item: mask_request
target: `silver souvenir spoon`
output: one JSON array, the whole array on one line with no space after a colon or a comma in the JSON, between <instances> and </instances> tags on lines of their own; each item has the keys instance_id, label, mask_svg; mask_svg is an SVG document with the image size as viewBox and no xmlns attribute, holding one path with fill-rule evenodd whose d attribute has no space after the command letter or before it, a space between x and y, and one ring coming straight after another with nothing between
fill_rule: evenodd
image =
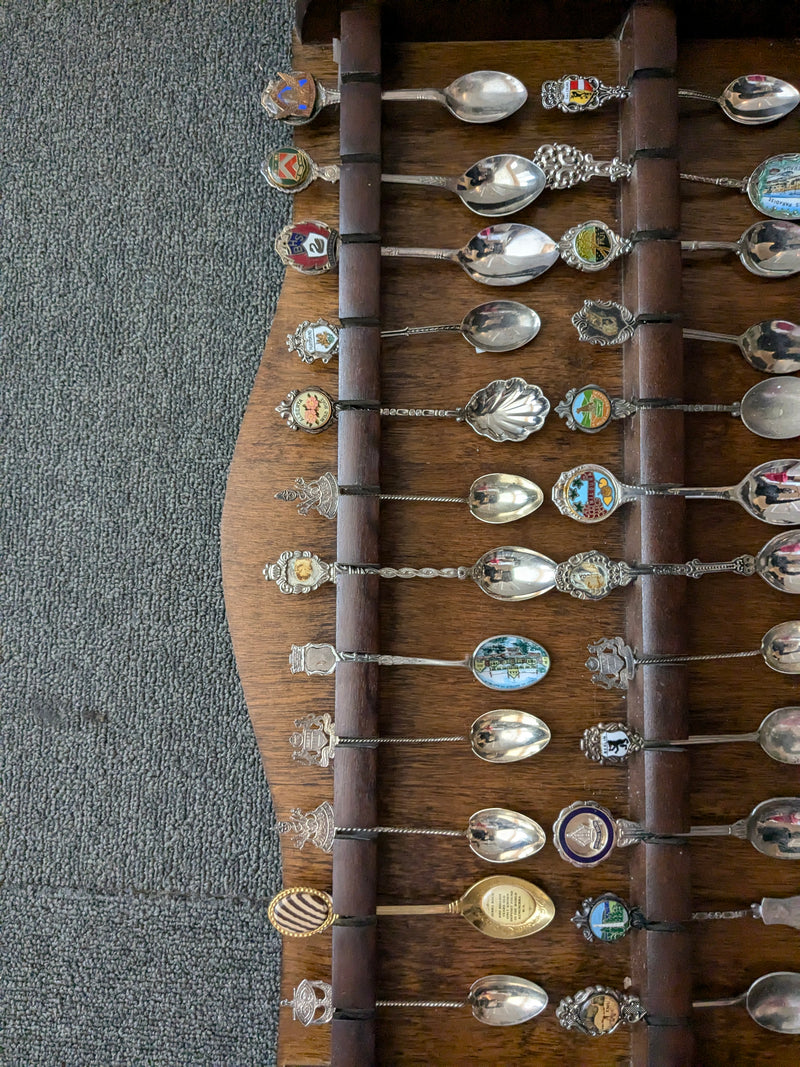
<instances>
[{"instance_id":1,"label":"silver souvenir spoon","mask_svg":"<svg viewBox=\"0 0 800 1067\"><path fill-rule=\"evenodd\" d=\"M290 736L293 759L304 764L328 767L333 760L338 747L373 748L377 745L393 745L470 742L472 753L488 763L505 764L521 761L539 753L548 745L551 738L550 729L542 719L528 712L515 709L495 709L478 716L473 722L468 736L399 738L339 736L329 713L311 714L295 721L295 731Z\"/></svg>"},{"instance_id":2,"label":"silver souvenir spoon","mask_svg":"<svg viewBox=\"0 0 800 1067\"><path fill-rule=\"evenodd\" d=\"M597 433L615 421L631 417L643 410L674 410L692 413L727 413L740 419L745 427L755 435L775 440L788 439L800 435L800 381L796 377L774 380L764 380L751 387L740 401L729 405L684 403L662 399L633 399L629 401L611 396L599 386L592 384L568 391L565 398L556 408L556 413L566 421L567 428L588 433Z\"/></svg>"},{"instance_id":3,"label":"silver souvenir spoon","mask_svg":"<svg viewBox=\"0 0 800 1067\"><path fill-rule=\"evenodd\" d=\"M533 640L516 635L502 634L481 641L471 654L460 660L448 660L398 656L350 651L340 651L331 645L311 643L301 646L291 645L289 663L291 673L304 673L308 675L331 675L339 663L374 663L384 666L404 665L458 667L469 669L480 683L491 689L501 691L513 691L530 687L543 679L550 669L550 656L545 648Z\"/></svg>"},{"instance_id":4,"label":"silver souvenir spoon","mask_svg":"<svg viewBox=\"0 0 800 1067\"><path fill-rule=\"evenodd\" d=\"M535 598L555 589L582 600L601 600L614 589L625 587L642 575L700 577L705 574L733 573L743 575L759 574L771 587L787 593L800 594L800 529L793 529L777 535L764 545L756 556L744 555L723 563L705 563L695 560L682 564L628 564L623 561L614 561L598 550L583 551L558 564L540 552L515 546L504 546L487 551L474 565L448 568L389 567L328 563L306 550L284 551L275 564L267 563L263 569L265 580L274 582L283 594L307 594L328 582L335 583L343 576L360 575L388 578L453 578L474 581L482 591L494 599L515 602Z\"/></svg>"},{"instance_id":5,"label":"silver souvenir spoon","mask_svg":"<svg viewBox=\"0 0 800 1067\"><path fill-rule=\"evenodd\" d=\"M501 473L491 473L481 476L472 483L466 497L431 496L383 493L377 489L361 486L339 486L333 472L326 472L319 479L308 481L302 478L296 478L294 488L275 493L275 498L290 502L297 501L298 512L303 516L313 509L326 518L333 519L338 513L340 496L369 496L384 500L417 501L467 504L471 515L480 521L490 524L505 524L525 517L540 508L545 495L537 484L521 476Z\"/></svg>"},{"instance_id":6,"label":"silver souvenir spoon","mask_svg":"<svg viewBox=\"0 0 800 1067\"><path fill-rule=\"evenodd\" d=\"M753 368L763 373L776 374L789 374L800 370L800 326L785 320L765 320L751 326L740 336L693 329L682 329L682 335L690 339L718 341L736 345L744 358ZM581 340L603 346L622 344L630 340L640 325L671 321L669 317L644 315L636 317L630 310L617 302L585 300L581 309L572 316L572 322L578 331Z\"/></svg>"},{"instance_id":7,"label":"silver souvenir spoon","mask_svg":"<svg viewBox=\"0 0 800 1067\"><path fill-rule=\"evenodd\" d=\"M490 217L501 217L523 209L539 196L546 186L547 176L536 161L517 155L506 153L483 158L474 164L458 177L415 175L381 174L382 183L424 186L446 190L458 196L464 205L477 214ZM271 187L284 193L293 194L304 190L317 178L330 182L339 181L340 167L336 165L321 166L300 149L282 145L261 163L261 173Z\"/></svg>"},{"instance_id":8,"label":"silver souvenir spoon","mask_svg":"<svg viewBox=\"0 0 800 1067\"><path fill-rule=\"evenodd\" d=\"M758 125L776 121L791 112L800 101L800 94L794 86L780 79L764 75L754 74L739 77L730 83L719 97L692 90L678 89L677 94L681 98L717 103L728 117L736 122L747 125ZM610 100L626 99L632 90L627 86L606 86L596 78L589 76L568 75L557 80L544 81L541 92L543 108L556 108L568 113L593 110Z\"/></svg>"},{"instance_id":9,"label":"silver souvenir spoon","mask_svg":"<svg viewBox=\"0 0 800 1067\"><path fill-rule=\"evenodd\" d=\"M594 801L577 801L562 810L553 826L554 844L562 858L576 867L592 867L605 860L615 847L625 847L641 843L679 844L691 837L730 836L749 841L756 850L771 858L800 859L800 797L776 797L758 804L748 816L728 825L707 825L693 826L687 831L667 834L651 832L637 823L627 819L615 819L609 810Z\"/></svg>"},{"instance_id":10,"label":"silver souvenir spoon","mask_svg":"<svg viewBox=\"0 0 800 1067\"><path fill-rule=\"evenodd\" d=\"M744 266L752 273L763 277L776 278L791 276L800 270L800 225L789 221L769 220L755 223L746 230L737 242L681 241L681 251L724 250L735 252Z\"/></svg>"},{"instance_id":11,"label":"silver souvenir spoon","mask_svg":"<svg viewBox=\"0 0 800 1067\"><path fill-rule=\"evenodd\" d=\"M383 91L380 98L385 101L431 101L441 104L455 117L464 122L482 124L500 121L517 112L527 100L527 90L520 80L504 72L482 70L460 76L444 89L407 89ZM341 98L339 90L324 84L307 72L292 71L287 73L279 73L268 84L261 96L261 103L268 115L293 125L302 125L312 120L323 107L338 104Z\"/></svg>"},{"instance_id":12,"label":"silver souvenir spoon","mask_svg":"<svg viewBox=\"0 0 800 1067\"><path fill-rule=\"evenodd\" d=\"M466 831L425 829L402 827L339 827L335 825L333 806L325 800L312 811L305 813L298 809L293 809L289 820L277 821L277 832L283 835L292 834L294 846L301 850L309 841L325 853L332 853L334 840L348 838L369 839L378 834L396 834L466 838L473 853L482 859L494 863L507 863L524 859L539 852L546 844L546 835L539 824L523 814L500 807L484 808L474 813L469 819Z\"/></svg>"},{"instance_id":13,"label":"silver souvenir spoon","mask_svg":"<svg viewBox=\"0 0 800 1067\"><path fill-rule=\"evenodd\" d=\"M625 643L623 637L603 638L587 646L590 656L585 665L591 673L593 683L605 689L627 689L638 667L652 665L666 666L712 660L747 658L761 655L766 665L779 673L790 675L800 674L800 620L789 620L773 626L764 636L758 649L746 651L697 655L641 654Z\"/></svg>"},{"instance_id":14,"label":"silver souvenir spoon","mask_svg":"<svg viewBox=\"0 0 800 1067\"><path fill-rule=\"evenodd\" d=\"M528 384L524 379L516 377L505 380L495 380L474 394L464 407L455 409L416 409L385 407L376 402L335 400L324 390L317 388L291 391L276 409L291 430L300 429L313 434L323 432L343 410L372 411L384 416L403 417L451 418L469 425L477 434L495 441L522 441L542 427L551 406L538 386Z\"/></svg>"},{"instance_id":15,"label":"silver souvenir spoon","mask_svg":"<svg viewBox=\"0 0 800 1067\"><path fill-rule=\"evenodd\" d=\"M759 1025L774 1032L788 1035L800 1033L800 972L772 972L756 979L744 994L727 998L692 1002L692 1008L697 1009L744 1005L751 1018ZM621 1025L635 1023L647 1018L647 1010L641 999L632 994L619 992L611 987L596 985L580 990L573 996L563 998L556 1009L556 1015L563 1027L593 1037L610 1034Z\"/></svg>"},{"instance_id":16,"label":"silver souvenir spoon","mask_svg":"<svg viewBox=\"0 0 800 1067\"><path fill-rule=\"evenodd\" d=\"M768 524L790 526L800 520L800 459L781 459L759 464L735 486L712 488L646 485L632 486L622 483L604 467L592 464L584 464L560 475L552 491L552 499L561 513L581 523L594 523L604 520L622 505L646 496L677 496L690 499L717 499L737 502L752 516Z\"/></svg>"},{"instance_id":17,"label":"silver souvenir spoon","mask_svg":"<svg viewBox=\"0 0 800 1067\"><path fill-rule=\"evenodd\" d=\"M788 706L775 709L766 716L756 732L738 734L694 735L681 740L645 739L624 722L603 723L587 728L583 733L580 747L587 758L603 765L617 765L626 762L629 756L640 751L677 749L681 750L688 746L746 742L758 742L765 753L774 760L786 764L800 764L800 706Z\"/></svg>"},{"instance_id":18,"label":"silver souvenir spoon","mask_svg":"<svg viewBox=\"0 0 800 1067\"><path fill-rule=\"evenodd\" d=\"M607 892L596 897L585 899L570 921L582 932L585 939L591 942L612 943L624 938L633 928L663 932L681 932L686 929L683 923L648 919L638 907L629 905L624 899L613 893ZM690 921L708 921L747 918L760 920L766 925L786 925L800 930L800 895L787 898L764 898L758 903L752 903L748 908L722 911L696 911L691 914Z\"/></svg>"},{"instance_id":19,"label":"silver souvenir spoon","mask_svg":"<svg viewBox=\"0 0 800 1067\"><path fill-rule=\"evenodd\" d=\"M486 301L471 309L459 323L424 327L410 327L381 331L381 338L405 337L443 332L460 332L479 354L507 352L523 346L535 338L541 327L540 317L532 308L512 300ZM287 346L290 352L296 352L302 361L311 364L317 358L326 364L339 352L340 325L321 318L313 322L306 320L298 325L293 333L287 335Z\"/></svg>"},{"instance_id":20,"label":"silver souvenir spoon","mask_svg":"<svg viewBox=\"0 0 800 1067\"><path fill-rule=\"evenodd\" d=\"M548 996L542 987L529 980L509 975L485 975L472 984L466 1000L456 1001L437 1000L433 1001L377 1000L374 1004L379 1007L422 1009L457 1009L469 1006L475 1019L488 1026L507 1026L525 1023L542 1012L548 1003ZM306 1026L328 1023L335 1018L352 1018L353 1009L337 1010L333 1005L333 991L331 985L322 981L310 981L304 978L293 991L292 999L281 1001L281 1006L292 1007L294 1019Z\"/></svg>"}]
</instances>

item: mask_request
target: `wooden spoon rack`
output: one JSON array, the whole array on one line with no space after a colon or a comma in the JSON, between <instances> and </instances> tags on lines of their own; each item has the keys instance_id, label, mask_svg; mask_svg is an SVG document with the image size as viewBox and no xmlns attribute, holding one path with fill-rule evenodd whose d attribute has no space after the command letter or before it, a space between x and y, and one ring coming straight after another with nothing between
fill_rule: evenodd
<instances>
[{"instance_id":1,"label":"wooden spoon rack","mask_svg":"<svg viewBox=\"0 0 800 1067\"><path fill-rule=\"evenodd\" d=\"M748 744L640 754L625 769L590 765L578 751L581 732L596 721L626 720L647 738L752 731L770 709L796 702L796 680L767 671L760 658L639 670L627 693L596 689L583 665L588 641L618 634L647 652L709 652L753 649L773 623L796 616L791 600L754 577L646 578L596 604L552 595L515 605L488 600L470 583L344 578L311 596L283 597L260 578L263 565L287 548L308 548L328 560L439 567L471 562L491 546L512 541L559 559L593 546L614 558L655 562L728 559L757 549L775 532L733 505L650 498L591 528L567 521L549 504L507 530L474 522L462 505L384 504L368 496L342 496L335 524L274 500L275 492L334 469L341 484L380 485L384 491L460 496L481 472L521 473L549 489L560 472L585 461L599 462L626 482L731 485L760 461L797 454L796 444L754 438L738 420L652 409L594 438L570 433L552 412L545 428L521 445L495 444L454 423L379 418L375 412L343 411L336 431L315 438L288 434L273 410L289 390L313 383L342 398L387 401L397 406L455 407L492 379L522 374L552 399L593 380L615 395L732 402L759 379L734 348L682 340L683 325L736 335L761 318L796 318L798 282L758 279L731 256L681 257L680 239L735 240L757 217L745 196L680 182L678 172L742 176L770 154L792 150L797 118L750 129L732 124L713 106L678 104L677 85L719 92L733 77L756 69L798 83L794 14L760 11L758 27L724 5L704 4L704 14L663 3L604 3L589 11L543 4L312 3L301 5L294 67L341 83L342 103L296 131L296 143L320 163L342 160L339 187L318 182L297 198L295 218L324 220L343 234L338 276L287 277L236 447L225 503L221 544L226 603L242 683L278 814L332 800L337 825L462 826L475 809L495 803L528 813L548 829L563 806L590 797L660 833L739 819L763 798L797 794L797 773ZM332 857L284 848L284 883L331 889L336 913L368 917L306 941L285 941L282 997L303 978L331 980L335 1005L355 1010L327 1027L303 1028L282 1012L278 1062L283 1065L632 1063L797 1062L797 1039L766 1033L740 1007L692 1013L691 1001L740 993L761 973L800 969L800 949L790 929L742 921L687 923L685 933L637 932L614 946L586 943L568 920L583 899L614 890L655 918L686 923L693 910L733 908L798 891L795 870L730 839L620 850L591 871L569 868L550 847L507 870L542 885L556 903L556 919L544 932L520 941L492 941L455 918L370 918L377 903L451 900L488 871L461 841L337 840ZM559 263L540 279L517 289L483 290L452 265L380 258L380 244L456 247L485 225L453 197L379 182L382 172L457 174L483 156L506 150L525 155L552 140L636 163L632 179L615 187L599 179L566 192L549 192L514 218L558 236L580 220L598 218L636 239L632 253L602 273L581 275ZM554 739L541 755L503 768L479 762L464 745L337 749L332 772L293 763L287 738L300 715L331 712L340 736L431 736L466 732L476 715L504 702L462 672L340 664L333 679L289 675L288 646L326 640L341 648L456 659L500 631L531 636L548 648L554 664L546 680L509 701L546 719ZM488 68L507 70L529 86L529 101L515 117L493 126L464 126L434 104L381 104L381 88L446 84L462 72ZM480 356L455 334L380 342L380 328L457 321L473 305L496 296L519 300L537 309L544 323L539 338L514 353ZM480 1025L467 1011L374 1009L376 999L460 1000L476 977L492 973L519 974L544 986L551 1005L529 1024L500 1030ZM596 982L637 993L648 1007L649 1021L595 1040L561 1030L552 1010L561 998ZM582 117L541 110L540 82L574 71L631 87L630 99ZM621 350L581 344L569 319L587 297L617 301L652 319ZM305 367L286 353L284 338L301 320L341 319L338 393L332 367Z\"/></svg>"}]
</instances>

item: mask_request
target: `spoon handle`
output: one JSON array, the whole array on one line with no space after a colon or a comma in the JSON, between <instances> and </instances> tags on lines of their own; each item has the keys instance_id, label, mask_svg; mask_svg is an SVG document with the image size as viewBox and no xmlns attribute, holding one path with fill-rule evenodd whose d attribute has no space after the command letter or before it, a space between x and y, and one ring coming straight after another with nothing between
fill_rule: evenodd
<instances>
[{"instance_id":1,"label":"spoon handle","mask_svg":"<svg viewBox=\"0 0 800 1067\"><path fill-rule=\"evenodd\" d=\"M423 327L407 327L399 329L385 331L381 331L380 335L382 338L389 337L405 337L445 331L460 331L463 325L457 324L442 325Z\"/></svg>"},{"instance_id":2,"label":"spoon handle","mask_svg":"<svg viewBox=\"0 0 800 1067\"><path fill-rule=\"evenodd\" d=\"M681 241L680 246L682 251L717 250L731 251L739 255L741 250L738 242L689 241Z\"/></svg>"},{"instance_id":3,"label":"spoon handle","mask_svg":"<svg viewBox=\"0 0 800 1067\"><path fill-rule=\"evenodd\" d=\"M434 666L471 667L470 659L450 660L416 657L410 657L351 652L337 653L342 662L376 663L382 666L409 665Z\"/></svg>"},{"instance_id":4,"label":"spoon handle","mask_svg":"<svg viewBox=\"0 0 800 1067\"><path fill-rule=\"evenodd\" d=\"M690 99L714 103L719 103L719 98L714 96L694 90L686 89L677 89L677 95L679 98Z\"/></svg>"},{"instance_id":5,"label":"spoon handle","mask_svg":"<svg viewBox=\"0 0 800 1067\"><path fill-rule=\"evenodd\" d=\"M758 905L753 905L749 908L740 910L718 911L702 911L692 913L691 920L696 921L702 921L747 918L760 918Z\"/></svg>"},{"instance_id":6,"label":"spoon handle","mask_svg":"<svg viewBox=\"0 0 800 1067\"><path fill-rule=\"evenodd\" d=\"M466 736L425 737L405 738L394 737L382 738L378 737L362 738L348 736L337 738L337 746L372 746L376 744L416 744L462 742L469 740Z\"/></svg>"},{"instance_id":7,"label":"spoon handle","mask_svg":"<svg viewBox=\"0 0 800 1067\"><path fill-rule=\"evenodd\" d=\"M377 575L382 578L434 578L438 577L464 579L471 577L471 568L463 567L438 569L430 567L421 568L403 567L397 568L374 565L348 565L342 564L337 566L337 573L353 575Z\"/></svg>"},{"instance_id":8,"label":"spoon handle","mask_svg":"<svg viewBox=\"0 0 800 1067\"><path fill-rule=\"evenodd\" d=\"M727 178L713 178L680 173L679 177L683 180L697 183L701 183L730 188L735 188L745 192L747 181Z\"/></svg>"},{"instance_id":9,"label":"spoon handle","mask_svg":"<svg viewBox=\"0 0 800 1067\"><path fill-rule=\"evenodd\" d=\"M431 101L446 105L446 99L444 94L441 90L433 89L400 89L398 90L389 90L381 92L381 99L384 101Z\"/></svg>"},{"instance_id":10,"label":"spoon handle","mask_svg":"<svg viewBox=\"0 0 800 1067\"><path fill-rule=\"evenodd\" d=\"M381 174L381 181L385 183L394 184L416 185L433 187L446 189L454 191L457 184L453 178L441 176L407 175L385 174Z\"/></svg>"},{"instance_id":11,"label":"spoon handle","mask_svg":"<svg viewBox=\"0 0 800 1067\"><path fill-rule=\"evenodd\" d=\"M460 907L460 900L443 904L391 905L380 905L375 908L376 915L452 915L459 914Z\"/></svg>"},{"instance_id":12,"label":"spoon handle","mask_svg":"<svg viewBox=\"0 0 800 1067\"><path fill-rule=\"evenodd\" d=\"M403 1001L375 1000L376 1007L423 1008L461 1008L467 1006L467 1001L456 1002L444 1001Z\"/></svg>"},{"instance_id":13,"label":"spoon handle","mask_svg":"<svg viewBox=\"0 0 800 1067\"><path fill-rule=\"evenodd\" d=\"M457 254L455 250L426 248L381 246L381 255L385 257L412 257L439 260L453 260Z\"/></svg>"},{"instance_id":14,"label":"spoon handle","mask_svg":"<svg viewBox=\"0 0 800 1067\"><path fill-rule=\"evenodd\" d=\"M625 489L632 489L635 495L647 496L653 495L677 496L689 499L701 499L699 498L726 500L732 499L734 493L737 487L696 487L662 486L651 486L627 487Z\"/></svg>"},{"instance_id":15,"label":"spoon handle","mask_svg":"<svg viewBox=\"0 0 800 1067\"><path fill-rule=\"evenodd\" d=\"M379 408L379 414L383 416L402 417L426 417L463 419L463 409L421 409L399 408Z\"/></svg>"},{"instance_id":16,"label":"spoon handle","mask_svg":"<svg viewBox=\"0 0 800 1067\"><path fill-rule=\"evenodd\" d=\"M755 573L756 560L753 556L744 554L729 561L714 563L704 563L696 559L683 564L638 564L630 565L630 569L639 575L644 574L660 576L683 576L693 578L698 578L706 574L721 573L733 573L749 576Z\"/></svg>"},{"instance_id":17,"label":"spoon handle","mask_svg":"<svg viewBox=\"0 0 800 1067\"><path fill-rule=\"evenodd\" d=\"M680 748L692 745L745 742L759 742L759 732L752 733L705 735L692 735L682 740L645 740L642 748L657 750L673 747Z\"/></svg>"},{"instance_id":18,"label":"spoon handle","mask_svg":"<svg viewBox=\"0 0 800 1067\"><path fill-rule=\"evenodd\" d=\"M408 828L404 827L390 827L376 826L374 827L335 827L336 836L351 836L382 833L389 834L403 834L433 836L464 837L463 831Z\"/></svg>"},{"instance_id":19,"label":"spoon handle","mask_svg":"<svg viewBox=\"0 0 800 1067\"><path fill-rule=\"evenodd\" d=\"M469 502L467 498L444 496L433 496L377 493L378 498L382 500L416 501L419 502L437 502L465 504Z\"/></svg>"},{"instance_id":20,"label":"spoon handle","mask_svg":"<svg viewBox=\"0 0 800 1067\"><path fill-rule=\"evenodd\" d=\"M740 337L733 335L729 335L701 330L685 329L681 331L685 338L726 342L738 345L740 344Z\"/></svg>"},{"instance_id":21,"label":"spoon handle","mask_svg":"<svg viewBox=\"0 0 800 1067\"><path fill-rule=\"evenodd\" d=\"M746 994L740 994L740 995L728 998L723 998L714 1000L696 1001L692 1001L692 1008L697 1009L732 1006L736 1006L745 1003Z\"/></svg>"}]
</instances>

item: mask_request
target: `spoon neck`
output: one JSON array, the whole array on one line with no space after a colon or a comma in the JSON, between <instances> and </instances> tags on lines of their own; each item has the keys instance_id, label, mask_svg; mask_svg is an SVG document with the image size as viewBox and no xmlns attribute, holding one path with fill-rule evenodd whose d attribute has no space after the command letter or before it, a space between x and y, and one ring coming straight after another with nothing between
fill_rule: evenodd
<instances>
[{"instance_id":1,"label":"spoon neck","mask_svg":"<svg viewBox=\"0 0 800 1067\"><path fill-rule=\"evenodd\" d=\"M407 327L399 329L386 331L381 331L381 338L398 337L404 337L450 331L456 332L462 329L461 324L449 324L424 327Z\"/></svg>"},{"instance_id":2,"label":"spoon neck","mask_svg":"<svg viewBox=\"0 0 800 1067\"><path fill-rule=\"evenodd\" d=\"M412 501L425 502L439 502L464 504L469 502L467 498L460 497L440 496L411 495L397 494L388 494L378 493L379 499L384 500Z\"/></svg>"},{"instance_id":3,"label":"spoon neck","mask_svg":"<svg viewBox=\"0 0 800 1067\"><path fill-rule=\"evenodd\" d=\"M739 242L688 241L682 241L680 245L682 251L700 251L709 250L730 251L738 254L741 250Z\"/></svg>"},{"instance_id":4,"label":"spoon neck","mask_svg":"<svg viewBox=\"0 0 800 1067\"><path fill-rule=\"evenodd\" d=\"M377 826L373 827L340 827L336 826L335 831L337 836L353 836L367 834L400 834L429 836L464 837L464 832L453 830L442 830L419 828Z\"/></svg>"},{"instance_id":5,"label":"spoon neck","mask_svg":"<svg viewBox=\"0 0 800 1067\"><path fill-rule=\"evenodd\" d=\"M469 1003L465 1001L454 1002L450 1001L402 1001L376 1000L376 1007L423 1008L463 1008Z\"/></svg>"},{"instance_id":6,"label":"spoon neck","mask_svg":"<svg viewBox=\"0 0 800 1067\"><path fill-rule=\"evenodd\" d=\"M407 904L399 905L378 905L375 910L377 915L451 915L458 914L459 908L459 901L442 904L421 904L411 905Z\"/></svg>"},{"instance_id":7,"label":"spoon neck","mask_svg":"<svg viewBox=\"0 0 800 1067\"><path fill-rule=\"evenodd\" d=\"M740 994L740 995L732 997L713 1000L692 1001L692 1009L699 1009L720 1007L736 1006L745 1003L746 994Z\"/></svg>"},{"instance_id":8,"label":"spoon neck","mask_svg":"<svg viewBox=\"0 0 800 1067\"><path fill-rule=\"evenodd\" d=\"M455 191L458 183L452 178L444 176L406 175L386 174L382 174L381 179L383 183L422 186L440 188Z\"/></svg>"},{"instance_id":9,"label":"spoon neck","mask_svg":"<svg viewBox=\"0 0 800 1067\"><path fill-rule=\"evenodd\" d=\"M366 747L371 747L378 744L418 744L463 742L470 740L465 736L426 737L410 738L391 737L381 738L376 737L370 738L347 737L337 737L337 746Z\"/></svg>"},{"instance_id":10,"label":"spoon neck","mask_svg":"<svg viewBox=\"0 0 800 1067\"><path fill-rule=\"evenodd\" d=\"M651 490L653 495L677 496L688 499L711 499L728 500L734 498L737 487L709 487L651 486L644 486L644 490ZM651 495L650 492L643 495Z\"/></svg>"},{"instance_id":11,"label":"spoon neck","mask_svg":"<svg viewBox=\"0 0 800 1067\"><path fill-rule=\"evenodd\" d=\"M679 177L683 180L698 183L708 184L720 187L734 188L744 192L747 184L745 180L732 179L723 177L719 178L712 178L704 176L698 176L684 173L680 173Z\"/></svg>"},{"instance_id":12,"label":"spoon neck","mask_svg":"<svg viewBox=\"0 0 800 1067\"><path fill-rule=\"evenodd\" d=\"M740 342L740 337L733 335L729 335L713 332L700 330L684 329L682 332L684 338L703 340L708 340L734 344L738 346Z\"/></svg>"},{"instance_id":13,"label":"spoon neck","mask_svg":"<svg viewBox=\"0 0 800 1067\"><path fill-rule=\"evenodd\" d=\"M693 735L682 741L674 743L679 746L690 745L698 745L724 743L755 742L759 742L760 736L758 732L751 733L707 735Z\"/></svg>"},{"instance_id":14,"label":"spoon neck","mask_svg":"<svg viewBox=\"0 0 800 1067\"><path fill-rule=\"evenodd\" d=\"M679 98L696 100L713 103L719 103L718 98L712 95L689 89L677 89L677 95Z\"/></svg>"},{"instance_id":15,"label":"spoon neck","mask_svg":"<svg viewBox=\"0 0 800 1067\"><path fill-rule=\"evenodd\" d=\"M381 246L381 255L384 257L406 257L421 258L437 260L453 260L457 257L457 252L447 249L440 249L409 247Z\"/></svg>"},{"instance_id":16,"label":"spoon neck","mask_svg":"<svg viewBox=\"0 0 800 1067\"><path fill-rule=\"evenodd\" d=\"M431 89L401 89L397 90L386 90L381 93L381 99L384 101L402 101L406 102L425 101L435 102L446 105L446 99L444 94L441 90Z\"/></svg>"}]
</instances>

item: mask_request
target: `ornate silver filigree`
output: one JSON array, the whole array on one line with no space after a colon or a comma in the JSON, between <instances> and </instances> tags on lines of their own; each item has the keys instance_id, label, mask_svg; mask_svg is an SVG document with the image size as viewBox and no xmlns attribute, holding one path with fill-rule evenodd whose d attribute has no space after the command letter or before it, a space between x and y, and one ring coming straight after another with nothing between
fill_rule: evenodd
<instances>
[{"instance_id":1,"label":"ornate silver filigree","mask_svg":"<svg viewBox=\"0 0 800 1067\"><path fill-rule=\"evenodd\" d=\"M604 1036L613 1032L621 1025L627 1025L639 1021L645 1017L646 1010L641 1000L632 994L622 994L610 987L595 985L578 991L575 995L563 998L556 1009L556 1015L562 1027L578 1031L587 1036Z\"/></svg>"},{"instance_id":2,"label":"ornate silver filigree","mask_svg":"<svg viewBox=\"0 0 800 1067\"><path fill-rule=\"evenodd\" d=\"M286 343L290 352L295 352L304 363L311 364L317 359L321 360L323 364L327 364L338 353L339 333L339 327L325 318L320 318L312 322L306 319L298 325L293 333L287 334ZM333 335L333 342L329 340Z\"/></svg>"},{"instance_id":3,"label":"ornate silver filigree","mask_svg":"<svg viewBox=\"0 0 800 1067\"><path fill-rule=\"evenodd\" d=\"M281 1006L291 1007L294 1019L300 1022L305 1026L326 1024L332 1020L334 1013L334 1009L332 1001L332 986L324 981L315 981L303 979L293 991L292 1000L281 999Z\"/></svg>"},{"instance_id":4,"label":"ornate silver filigree","mask_svg":"<svg viewBox=\"0 0 800 1067\"><path fill-rule=\"evenodd\" d=\"M308 550L296 550L282 552L276 563L267 563L263 569L265 580L275 582L280 592L287 594L305 594L315 590L327 582L335 583L338 575L336 565L326 563Z\"/></svg>"},{"instance_id":5,"label":"ornate silver filigree","mask_svg":"<svg viewBox=\"0 0 800 1067\"><path fill-rule=\"evenodd\" d=\"M321 644L309 643L303 646L291 645L289 662L291 674L302 673L309 675L329 675L333 673L337 664L342 658L334 647L329 644Z\"/></svg>"},{"instance_id":6,"label":"ornate silver filigree","mask_svg":"<svg viewBox=\"0 0 800 1067\"><path fill-rule=\"evenodd\" d=\"M566 189L595 177L605 177L612 181L629 178L633 167L616 157L610 161L596 161L590 153L586 153L573 146L554 143L540 146L533 155L533 161L545 174L548 187L554 189Z\"/></svg>"},{"instance_id":7,"label":"ornate silver filigree","mask_svg":"<svg viewBox=\"0 0 800 1067\"><path fill-rule=\"evenodd\" d=\"M294 721L297 731L290 735L289 741L293 749L292 758L296 761L310 765L316 765L326 768L333 759L338 741L333 721L327 712L320 715L310 714Z\"/></svg>"},{"instance_id":8,"label":"ornate silver filigree","mask_svg":"<svg viewBox=\"0 0 800 1067\"><path fill-rule=\"evenodd\" d=\"M311 510L315 510L321 515L329 519L335 518L338 509L339 497L339 489L336 477L332 472L326 472L318 479L307 481L302 478L295 479L295 488L281 491L275 494L275 498L290 502L297 501L297 509L300 515L307 515Z\"/></svg>"},{"instance_id":9,"label":"ornate silver filigree","mask_svg":"<svg viewBox=\"0 0 800 1067\"><path fill-rule=\"evenodd\" d=\"M555 588L581 600L598 600L603 598L612 590L629 584L637 578L636 572L622 561L613 561L597 550L590 550L573 556L557 566L555 580Z\"/></svg>"},{"instance_id":10,"label":"ornate silver filigree","mask_svg":"<svg viewBox=\"0 0 800 1067\"><path fill-rule=\"evenodd\" d=\"M323 852L331 853L335 836L334 813L332 805L325 800L316 808L306 814L297 808L292 809L289 821L277 821L278 832L282 834L294 834L293 843L296 848L301 849L310 841Z\"/></svg>"},{"instance_id":11,"label":"ornate silver filigree","mask_svg":"<svg viewBox=\"0 0 800 1067\"><path fill-rule=\"evenodd\" d=\"M621 636L610 638L603 638L587 646L590 656L585 665L592 673L592 683L607 689L627 689L629 682L634 676L636 668L636 656L634 650L624 642Z\"/></svg>"},{"instance_id":12,"label":"ornate silver filigree","mask_svg":"<svg viewBox=\"0 0 800 1067\"><path fill-rule=\"evenodd\" d=\"M580 340L601 346L620 345L632 338L638 324L634 315L630 310L618 302L593 300L586 299L580 310L573 315L571 321L578 331Z\"/></svg>"}]
</instances>

